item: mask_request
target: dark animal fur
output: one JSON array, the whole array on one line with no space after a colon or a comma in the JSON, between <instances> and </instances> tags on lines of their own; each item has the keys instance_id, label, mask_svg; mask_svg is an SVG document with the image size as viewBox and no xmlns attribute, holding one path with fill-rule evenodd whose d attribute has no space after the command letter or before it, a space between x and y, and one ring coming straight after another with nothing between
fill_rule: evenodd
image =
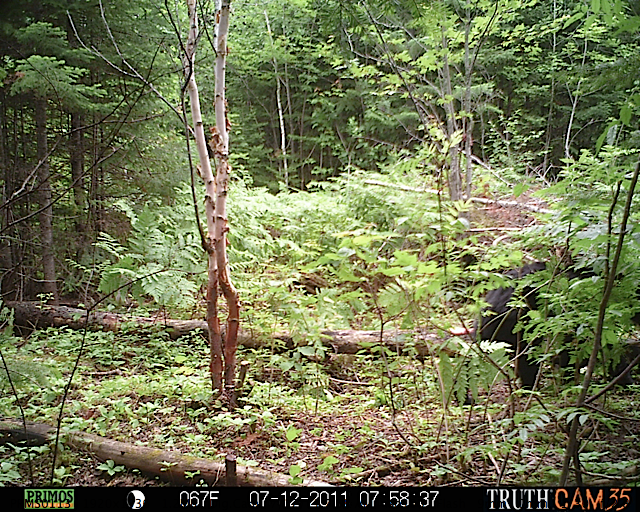
<instances>
[{"instance_id":1,"label":"dark animal fur","mask_svg":"<svg viewBox=\"0 0 640 512\"><path fill-rule=\"evenodd\" d=\"M516 324L521 320L528 310L534 310L538 309L537 298L537 290L531 287L526 287L523 291L526 308L517 308L509 305L515 290L514 286L493 289L486 294L485 300L490 306L483 311L479 324L476 322L476 335L479 327L480 339L485 340L508 342L516 353L516 376L521 379L524 388L532 389L539 371L539 363L530 359L527 353L529 348L522 339L522 332L514 332ZM536 262L517 269L509 271L505 274L512 279L519 279L527 275L544 270L546 266L544 262ZM640 353L640 347L634 344L629 344L628 351L611 373L614 378L625 370L631 360ZM559 364L564 367L568 366L569 358L565 351L559 357ZM619 384L634 384L629 372ZM587 272L578 274L571 270L567 270L568 277L573 278L579 275L587 276ZM640 325L640 312L631 319L636 325ZM539 344L541 340L533 340L532 344ZM567 342L572 338L571 334L567 334Z\"/></svg>"}]
</instances>

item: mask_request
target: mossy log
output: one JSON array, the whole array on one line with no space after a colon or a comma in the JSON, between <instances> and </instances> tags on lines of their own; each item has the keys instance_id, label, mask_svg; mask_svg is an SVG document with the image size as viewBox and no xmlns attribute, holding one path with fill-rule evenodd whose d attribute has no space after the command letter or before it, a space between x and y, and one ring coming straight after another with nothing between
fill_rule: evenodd
<instances>
[{"instance_id":1,"label":"mossy log","mask_svg":"<svg viewBox=\"0 0 640 512\"><path fill-rule=\"evenodd\" d=\"M226 486L226 476L225 463L214 462L206 459L185 455L179 452L164 450L122 442L79 431L70 431L63 436L67 444L76 450L89 452L101 461L112 460L118 465L123 465L130 469L137 469L145 474L157 477L174 485L194 485L202 479L212 486ZM286 475L245 466L237 466L236 471L236 485L246 487L273 487L288 486L290 477ZM26 427L18 420L0 420L0 438L8 433L22 432L23 437L40 440L47 437L52 441L55 437L55 429L47 424L27 422ZM302 481L301 486L329 486L327 483L307 479ZM198 473L193 477L188 477L187 473Z\"/></svg>"},{"instance_id":2,"label":"mossy log","mask_svg":"<svg viewBox=\"0 0 640 512\"><path fill-rule=\"evenodd\" d=\"M14 310L14 324L20 332L49 327L68 327L72 329L102 329L108 331L118 331L124 324L165 329L173 340L197 330L208 336L208 328L205 320L178 320L159 315L152 317L144 317L118 314L110 312L92 311L88 314L86 310L72 307L46 305L36 302L7 302L6 305ZM414 341L413 348L421 359L442 349L452 356L455 352L447 347L445 342L449 335L440 336L435 334L421 331L404 331L388 330L382 334L382 344L394 351L401 352L407 348L410 341ZM322 333L323 343L335 353L354 354L362 349L380 344L380 331L342 330L327 330ZM291 334L282 332L268 336L259 334L249 329L241 329L238 336L239 345L250 348L256 348L267 345L274 339L284 342L287 348L293 348L295 344Z\"/></svg>"}]
</instances>

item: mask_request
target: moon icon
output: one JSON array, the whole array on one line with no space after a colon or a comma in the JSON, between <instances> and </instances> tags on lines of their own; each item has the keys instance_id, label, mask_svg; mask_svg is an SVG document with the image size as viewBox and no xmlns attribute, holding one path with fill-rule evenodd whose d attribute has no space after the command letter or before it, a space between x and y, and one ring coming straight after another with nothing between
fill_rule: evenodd
<instances>
[{"instance_id":1,"label":"moon icon","mask_svg":"<svg viewBox=\"0 0 640 512\"><path fill-rule=\"evenodd\" d=\"M141 491L137 490L131 490L127 496L127 503L130 508L136 510L142 509L144 505L145 501L145 495Z\"/></svg>"}]
</instances>

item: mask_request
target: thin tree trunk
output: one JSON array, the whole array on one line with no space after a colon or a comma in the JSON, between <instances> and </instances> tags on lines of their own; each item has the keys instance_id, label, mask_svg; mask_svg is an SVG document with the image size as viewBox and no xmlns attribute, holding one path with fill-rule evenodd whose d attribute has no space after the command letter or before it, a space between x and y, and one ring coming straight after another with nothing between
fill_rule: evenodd
<instances>
[{"instance_id":1,"label":"thin tree trunk","mask_svg":"<svg viewBox=\"0 0 640 512\"><path fill-rule=\"evenodd\" d=\"M572 91L568 90L569 96L572 97L572 107L571 112L566 131L565 142L565 158L571 158L570 152L571 138L571 134L579 97L578 93L583 79L580 79L573 97L571 96L571 92Z\"/></svg>"},{"instance_id":2,"label":"thin tree trunk","mask_svg":"<svg viewBox=\"0 0 640 512\"><path fill-rule=\"evenodd\" d=\"M88 203L88 224L92 226L93 232L97 233L97 199L96 195L97 191L97 165L99 152L98 147L98 126L96 122L96 114L94 114L92 119L93 127L91 134L91 168Z\"/></svg>"},{"instance_id":3,"label":"thin tree trunk","mask_svg":"<svg viewBox=\"0 0 640 512\"><path fill-rule=\"evenodd\" d=\"M631 212L633 197L640 173L640 161L636 163L635 169L628 187L627 196L622 219L620 225L616 248L606 281L600 305L594 338L593 347L586 369L581 388L575 407L576 411L581 409L586 402L588 391L596 364L597 357L601 350L604 320L609 299L612 292L624 241ZM581 423L575 417L570 423L570 430L559 482L559 486L566 486L569 475L569 466L572 459L575 467L579 470L578 430ZM611 221L613 210L616 205L615 199L611 205L609 216L609 235L611 238L612 230ZM582 476L577 473L578 480Z\"/></svg>"},{"instance_id":4,"label":"thin tree trunk","mask_svg":"<svg viewBox=\"0 0 640 512\"><path fill-rule=\"evenodd\" d=\"M465 80L465 92L463 110L465 116L463 121L464 125L465 157L466 171L465 176L466 184L465 188L467 197L471 197L471 188L473 176L472 158L473 132L473 126L474 124L471 112L471 95L472 73L472 66L470 52L470 41L471 21L469 12L467 10L467 17L465 27L464 58Z\"/></svg>"},{"instance_id":5,"label":"thin tree trunk","mask_svg":"<svg viewBox=\"0 0 640 512\"><path fill-rule=\"evenodd\" d=\"M15 189L15 170L10 168L8 150L6 110L6 95L4 90L0 90L0 169L2 169L2 178L4 181L4 185L0 190L0 223L0 229L4 228L10 221L13 208L9 205L8 201L12 196ZM5 297L9 294L13 295L15 288L15 277L13 254L13 247L15 240L12 244L9 236L0 235L0 296Z\"/></svg>"},{"instance_id":6,"label":"thin tree trunk","mask_svg":"<svg viewBox=\"0 0 640 512\"><path fill-rule=\"evenodd\" d=\"M283 78L285 87L287 102L287 108L289 123L289 132L290 134L294 133L295 126L292 107L291 90L287 63L285 61L284 66L284 73ZM289 137L288 144L289 148L288 155L294 156L296 153L295 138ZM301 188L304 190L304 187Z\"/></svg>"},{"instance_id":7,"label":"thin tree trunk","mask_svg":"<svg viewBox=\"0 0 640 512\"><path fill-rule=\"evenodd\" d=\"M229 230L226 207L230 172L231 168L229 164L229 140L227 110L227 104L225 96L225 81L226 59L228 52L227 41L229 25L230 5L230 0L222 0L218 25L215 76L215 103L216 125L219 138L215 145L216 165L216 185L217 195L215 207L215 234L214 239L218 270L219 284L225 297L228 309L226 335L224 349L225 375L225 392L232 405L235 403L235 374L239 324L239 311L240 307L238 293L230 279L230 272L226 249L227 243L227 234Z\"/></svg>"},{"instance_id":8,"label":"thin tree trunk","mask_svg":"<svg viewBox=\"0 0 640 512\"><path fill-rule=\"evenodd\" d=\"M215 217L216 185L209 159L201 112L199 94L195 74L195 53L198 36L198 21L196 7L196 0L186 0L189 12L190 28L183 65L190 102L193 126L200 163L200 171L205 187L205 213L207 225L207 238L203 242L203 246L208 256L207 315L207 321L209 332L210 354L210 368L212 380L212 388L221 392L223 387L222 374L222 363L223 359L221 330L217 310L218 284L218 275L217 260L215 252ZM217 135L215 130L212 134L213 138Z\"/></svg>"},{"instance_id":9,"label":"thin tree trunk","mask_svg":"<svg viewBox=\"0 0 640 512\"><path fill-rule=\"evenodd\" d=\"M27 177L24 173L26 167L23 163L20 155L25 153L20 151L19 135L20 131L19 109L14 108L10 120L7 114L7 97L4 93L1 101L4 151L4 158L1 164L4 171L5 185L3 189L3 203L4 207L0 216L0 226L6 230L4 235L0 237L0 252L6 251L2 258L2 268L0 278L0 291L4 300L24 300L24 279L25 273L22 267L24 259L24 248L23 233L16 224L7 230L6 225L18 218L23 217L26 213L29 195L18 198L21 194L19 190Z\"/></svg>"},{"instance_id":10,"label":"thin tree trunk","mask_svg":"<svg viewBox=\"0 0 640 512\"><path fill-rule=\"evenodd\" d=\"M86 207L86 194L84 186L84 140L83 142L84 133L82 128L83 124L83 119L81 114L77 113L71 113L71 133L69 143L69 153L72 181L72 185L74 193L74 201L76 208L75 228L78 236L78 248L76 256L78 262L83 252L86 239L85 211Z\"/></svg>"},{"instance_id":11,"label":"thin tree trunk","mask_svg":"<svg viewBox=\"0 0 640 512\"><path fill-rule=\"evenodd\" d=\"M225 85L225 73L230 0L223 0L217 16L215 83L215 103L216 125L212 129L209 144L217 163L215 180L210 165L202 120L198 90L195 78L195 51L198 38L198 24L196 0L187 0L190 23L190 28L183 65L190 101L197 147L201 165L201 174L205 184L205 208L207 223L207 238L202 242L208 256L207 313L211 358L212 389L224 393L231 404L235 404L235 373L239 323L239 304L238 295L230 280L226 250L228 226L226 208L226 201L230 168L229 164L228 123L226 112ZM224 345L217 304L219 288L223 291L228 307L228 314Z\"/></svg>"},{"instance_id":12,"label":"thin tree trunk","mask_svg":"<svg viewBox=\"0 0 640 512\"><path fill-rule=\"evenodd\" d=\"M74 201L76 209L76 215L74 223L77 236L76 261L80 263L88 240L87 227L87 194L85 188L84 172L85 158L84 130L83 123L85 118L81 112L70 112L70 121L71 131L68 143ZM80 46L79 41L74 35L74 30L70 18L67 17L66 27L67 39L70 47L76 49Z\"/></svg>"},{"instance_id":13,"label":"thin tree trunk","mask_svg":"<svg viewBox=\"0 0 640 512\"><path fill-rule=\"evenodd\" d=\"M572 107L570 117L567 128L565 140L565 158L569 159L571 157L570 153L571 139L572 141L571 134L578 103L580 99L580 91L582 82L582 78L580 78L576 87L576 89L572 96L570 91L567 86L570 99L571 97ZM585 37L583 54L582 59L582 67L581 71L582 73L585 67L588 44L587 38Z\"/></svg>"},{"instance_id":14,"label":"thin tree trunk","mask_svg":"<svg viewBox=\"0 0 640 512\"><path fill-rule=\"evenodd\" d=\"M299 154L298 158L300 163L298 166L299 170L300 184L301 189L304 190L305 189L307 180L306 181L305 171L306 165L304 165L305 159L304 153L305 149L304 141L305 139L304 135L305 135L304 125L306 109L307 99L307 91L305 90L303 94L302 103L302 109L300 114L298 146L299 150Z\"/></svg>"},{"instance_id":15,"label":"thin tree trunk","mask_svg":"<svg viewBox=\"0 0 640 512\"><path fill-rule=\"evenodd\" d=\"M552 134L551 135L554 110L556 88L555 63L552 61L551 70L551 81L550 88L549 109L547 119L547 123L545 140L545 144L543 152L544 156L542 166L542 175L546 176L549 166L550 168L549 156ZM552 44L551 53L552 57L555 61L557 44L557 39L556 32L552 30ZM553 19L555 24L557 16L557 0L553 0Z\"/></svg>"},{"instance_id":16,"label":"thin tree trunk","mask_svg":"<svg viewBox=\"0 0 640 512\"><path fill-rule=\"evenodd\" d=\"M281 153L283 161L283 170L285 187L288 188L289 184L288 164L287 160L286 139L286 131L281 96L281 81L276 57L274 56L272 60L273 64L276 82L276 97L280 130L280 139ZM266 9L264 12L267 30L269 37L272 51L275 51L274 43L268 15Z\"/></svg>"},{"instance_id":17,"label":"thin tree trunk","mask_svg":"<svg viewBox=\"0 0 640 512\"><path fill-rule=\"evenodd\" d=\"M92 143L92 158L90 188L89 194L88 205L89 212L88 217L87 224L92 225L94 233L104 231L104 222L102 188L103 178L103 164L99 162L101 161L102 133L99 125L97 122L97 115L94 113L93 120ZM99 83L99 79L97 76L92 83Z\"/></svg>"},{"instance_id":18,"label":"thin tree trunk","mask_svg":"<svg viewBox=\"0 0 640 512\"><path fill-rule=\"evenodd\" d=\"M48 295L52 303L57 304L59 299L57 287L53 243L53 229L52 222L53 218L52 195L50 179L50 171L48 157L47 130L46 124L47 120L47 100L42 98L36 98L35 103L36 132L37 146L37 157L40 164L39 194L42 211L39 215L42 253L43 279L43 292Z\"/></svg>"},{"instance_id":19,"label":"thin tree trunk","mask_svg":"<svg viewBox=\"0 0 640 512\"><path fill-rule=\"evenodd\" d=\"M544 149L543 151L544 155L542 166L542 175L546 176L547 172L551 165L550 162L550 151L552 135L552 131L554 112L554 108L556 89L555 76L552 70L549 111L548 110L546 133Z\"/></svg>"},{"instance_id":20,"label":"thin tree trunk","mask_svg":"<svg viewBox=\"0 0 640 512\"><path fill-rule=\"evenodd\" d=\"M442 71L442 77L443 89L445 100L444 107L447 114L447 136L452 142L458 129L456 118L455 107L453 98L452 83L448 55L448 40L443 28L442 31L442 44L444 59ZM448 181L450 194L450 197L453 201L462 199L462 182L460 170L460 160L458 144L450 144L449 151L450 160Z\"/></svg>"}]
</instances>

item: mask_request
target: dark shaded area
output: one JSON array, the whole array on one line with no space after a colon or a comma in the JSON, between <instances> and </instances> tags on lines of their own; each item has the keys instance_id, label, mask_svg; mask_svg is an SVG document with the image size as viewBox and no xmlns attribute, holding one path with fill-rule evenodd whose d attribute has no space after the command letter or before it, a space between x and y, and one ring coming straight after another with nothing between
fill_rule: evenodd
<instances>
[{"instance_id":1,"label":"dark shaded area","mask_svg":"<svg viewBox=\"0 0 640 512\"><path fill-rule=\"evenodd\" d=\"M527 389L533 389L540 367L539 362L530 357L529 350L531 346L538 346L542 343L543 339L534 339L528 342L523 339L522 330L516 332L516 326L520 320L527 321L526 313L530 310L538 310L539 306L538 288L531 285L524 285L522 292L525 306L515 307L509 303L514 299L515 287L515 286L503 287L492 290L486 294L485 301L490 305L482 313L479 323L477 321L475 330L482 340L507 342L516 353L515 367L516 376L521 379L523 387ZM612 379L624 372L629 364L640 352L638 344L628 343L624 354L618 363L609 372ZM537 262L506 272L507 277L513 279L521 279L525 276L545 270L547 265L543 262ZM563 271L568 279L592 277L595 273L569 268ZM557 364L564 368L568 367L570 359L569 354L565 349L556 359ZM635 383L629 371L618 383L622 385L629 385ZM630 320L636 325L640 325L640 314L636 313ZM574 333L568 332L565 338L566 344L572 340Z\"/></svg>"}]
</instances>

